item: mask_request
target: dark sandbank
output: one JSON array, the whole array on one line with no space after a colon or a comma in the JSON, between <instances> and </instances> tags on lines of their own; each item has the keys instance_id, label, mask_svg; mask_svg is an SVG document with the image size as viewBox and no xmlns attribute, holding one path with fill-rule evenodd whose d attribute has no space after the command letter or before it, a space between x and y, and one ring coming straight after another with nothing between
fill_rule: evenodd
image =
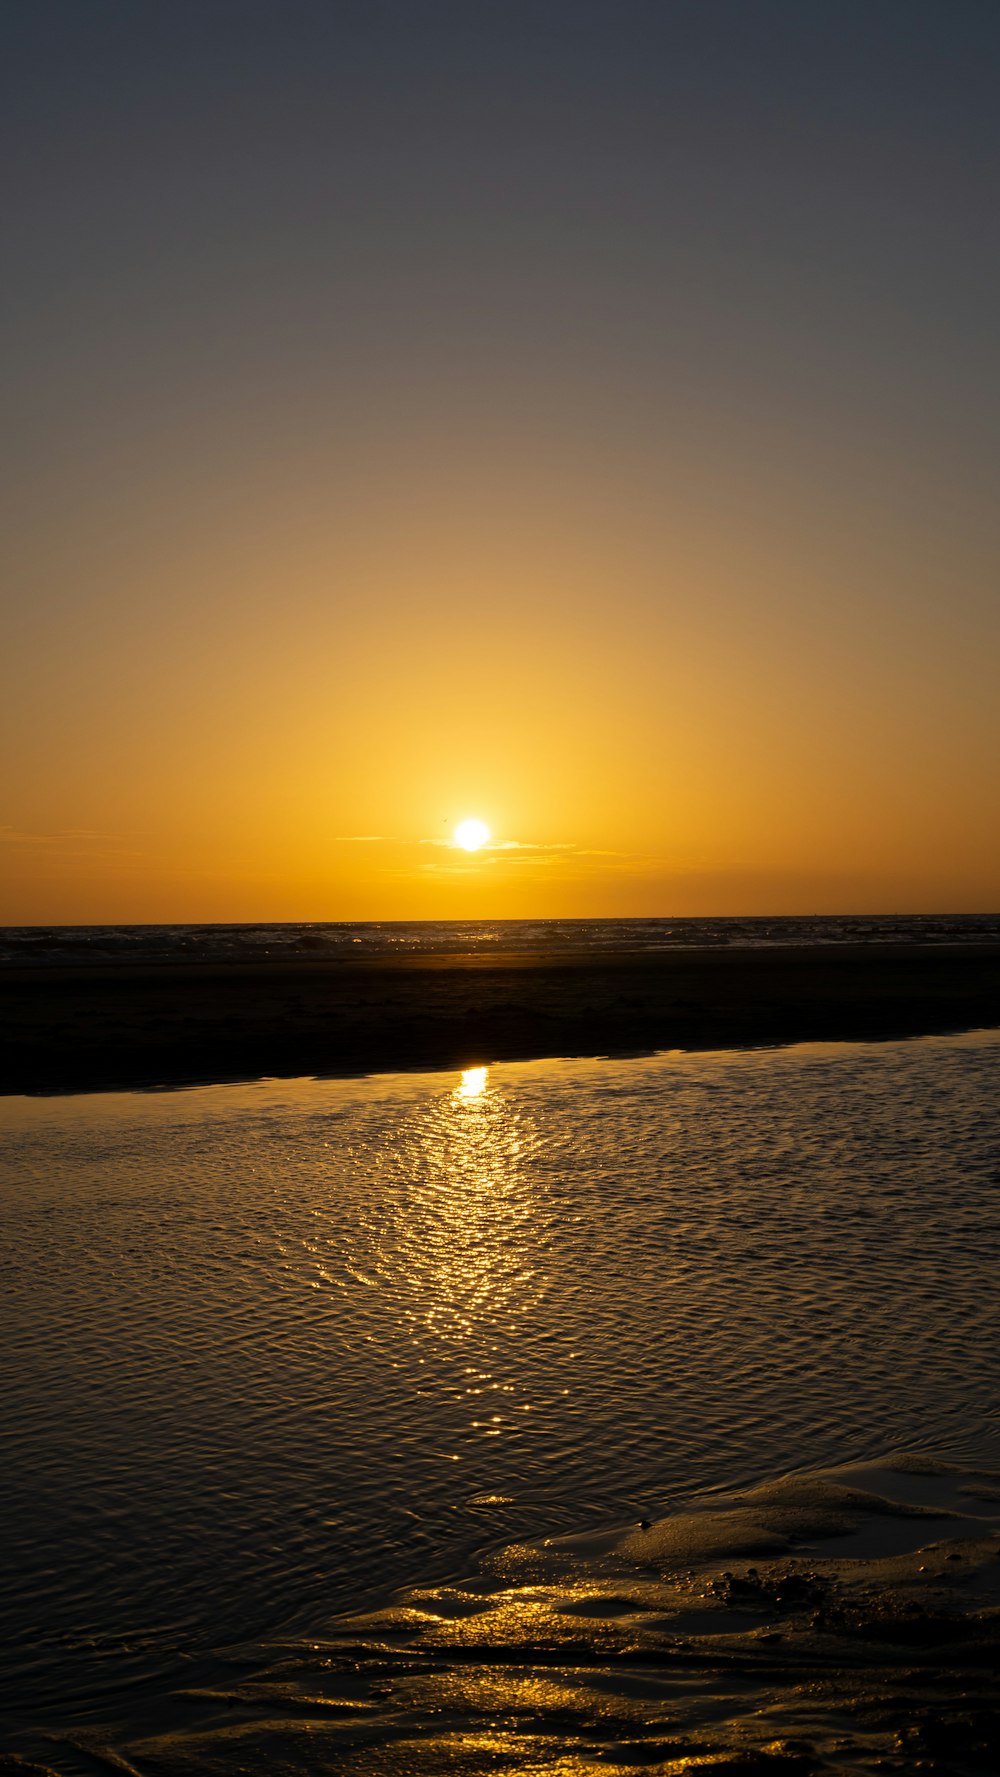
<instances>
[{"instance_id":1,"label":"dark sandbank","mask_svg":"<svg viewBox=\"0 0 1000 1777\"><path fill-rule=\"evenodd\" d=\"M165 1086L261 1077L450 1068L492 1061L775 1044L813 1040L877 1040L1000 1025L1000 944L978 944L849 944L619 953L522 954L199 963L102 963L38 969L13 967L0 971L0 1091L26 1093Z\"/></svg>"}]
</instances>

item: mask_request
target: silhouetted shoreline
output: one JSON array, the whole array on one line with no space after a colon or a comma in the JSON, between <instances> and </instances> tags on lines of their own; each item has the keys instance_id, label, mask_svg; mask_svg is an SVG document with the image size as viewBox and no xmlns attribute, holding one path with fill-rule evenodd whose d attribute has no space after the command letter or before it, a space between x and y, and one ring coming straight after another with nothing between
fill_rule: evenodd
<instances>
[{"instance_id":1,"label":"silhouetted shoreline","mask_svg":"<svg viewBox=\"0 0 1000 1777\"><path fill-rule=\"evenodd\" d=\"M325 962L307 958L245 964L115 964L0 970L0 1092L33 1093L164 1087L269 1076L338 1075L461 1067L492 1061L784 1044L801 1041L894 1039L1000 1025L1000 944L976 945L829 945L650 953L408 957Z\"/></svg>"}]
</instances>

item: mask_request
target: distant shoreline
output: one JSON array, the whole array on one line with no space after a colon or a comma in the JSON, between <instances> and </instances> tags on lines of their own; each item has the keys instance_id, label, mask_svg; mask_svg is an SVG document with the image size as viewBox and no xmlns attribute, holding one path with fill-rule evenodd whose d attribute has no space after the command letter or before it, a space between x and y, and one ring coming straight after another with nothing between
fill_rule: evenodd
<instances>
[{"instance_id":1,"label":"distant shoreline","mask_svg":"<svg viewBox=\"0 0 1000 1777\"><path fill-rule=\"evenodd\" d=\"M885 1040L1000 1025L1000 943L841 944L605 953L433 955L239 962L112 963L0 969L0 1092L33 1094L179 1086L273 1076L346 1075L456 1068L495 1061L776 1045L815 1040Z\"/></svg>"}]
</instances>

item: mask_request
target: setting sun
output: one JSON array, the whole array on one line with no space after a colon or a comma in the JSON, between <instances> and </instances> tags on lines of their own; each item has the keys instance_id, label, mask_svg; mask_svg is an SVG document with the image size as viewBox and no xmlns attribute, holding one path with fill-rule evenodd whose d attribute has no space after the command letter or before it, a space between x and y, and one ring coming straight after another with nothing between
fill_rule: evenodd
<instances>
[{"instance_id":1,"label":"setting sun","mask_svg":"<svg viewBox=\"0 0 1000 1777\"><path fill-rule=\"evenodd\" d=\"M477 851L488 842L491 836L489 828L479 819L468 819L461 822L455 829L454 838L455 845L470 852Z\"/></svg>"}]
</instances>

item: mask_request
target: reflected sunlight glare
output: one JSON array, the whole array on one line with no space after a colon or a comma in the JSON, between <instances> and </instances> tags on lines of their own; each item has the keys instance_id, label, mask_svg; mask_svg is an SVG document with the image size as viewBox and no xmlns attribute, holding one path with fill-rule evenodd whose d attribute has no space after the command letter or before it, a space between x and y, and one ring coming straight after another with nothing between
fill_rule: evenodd
<instances>
[{"instance_id":1,"label":"reflected sunlight glare","mask_svg":"<svg viewBox=\"0 0 1000 1777\"><path fill-rule=\"evenodd\" d=\"M462 1070L461 1079L454 1095L461 1099L470 1099L480 1097L487 1087L488 1079L488 1068L484 1066L477 1066Z\"/></svg>"},{"instance_id":2,"label":"reflected sunlight glare","mask_svg":"<svg viewBox=\"0 0 1000 1777\"><path fill-rule=\"evenodd\" d=\"M531 1407L517 1372L516 1353L527 1329L534 1325L547 1284L547 1217L539 1212L526 1168L540 1144L533 1120L508 1093L491 1090L487 1065L464 1068L457 1083L403 1120L390 1150L383 1152L381 1203L361 1221L354 1273L376 1278L396 1325L393 1361L422 1388L433 1375L435 1389L455 1404L455 1429L493 1440L519 1429Z\"/></svg>"}]
</instances>

